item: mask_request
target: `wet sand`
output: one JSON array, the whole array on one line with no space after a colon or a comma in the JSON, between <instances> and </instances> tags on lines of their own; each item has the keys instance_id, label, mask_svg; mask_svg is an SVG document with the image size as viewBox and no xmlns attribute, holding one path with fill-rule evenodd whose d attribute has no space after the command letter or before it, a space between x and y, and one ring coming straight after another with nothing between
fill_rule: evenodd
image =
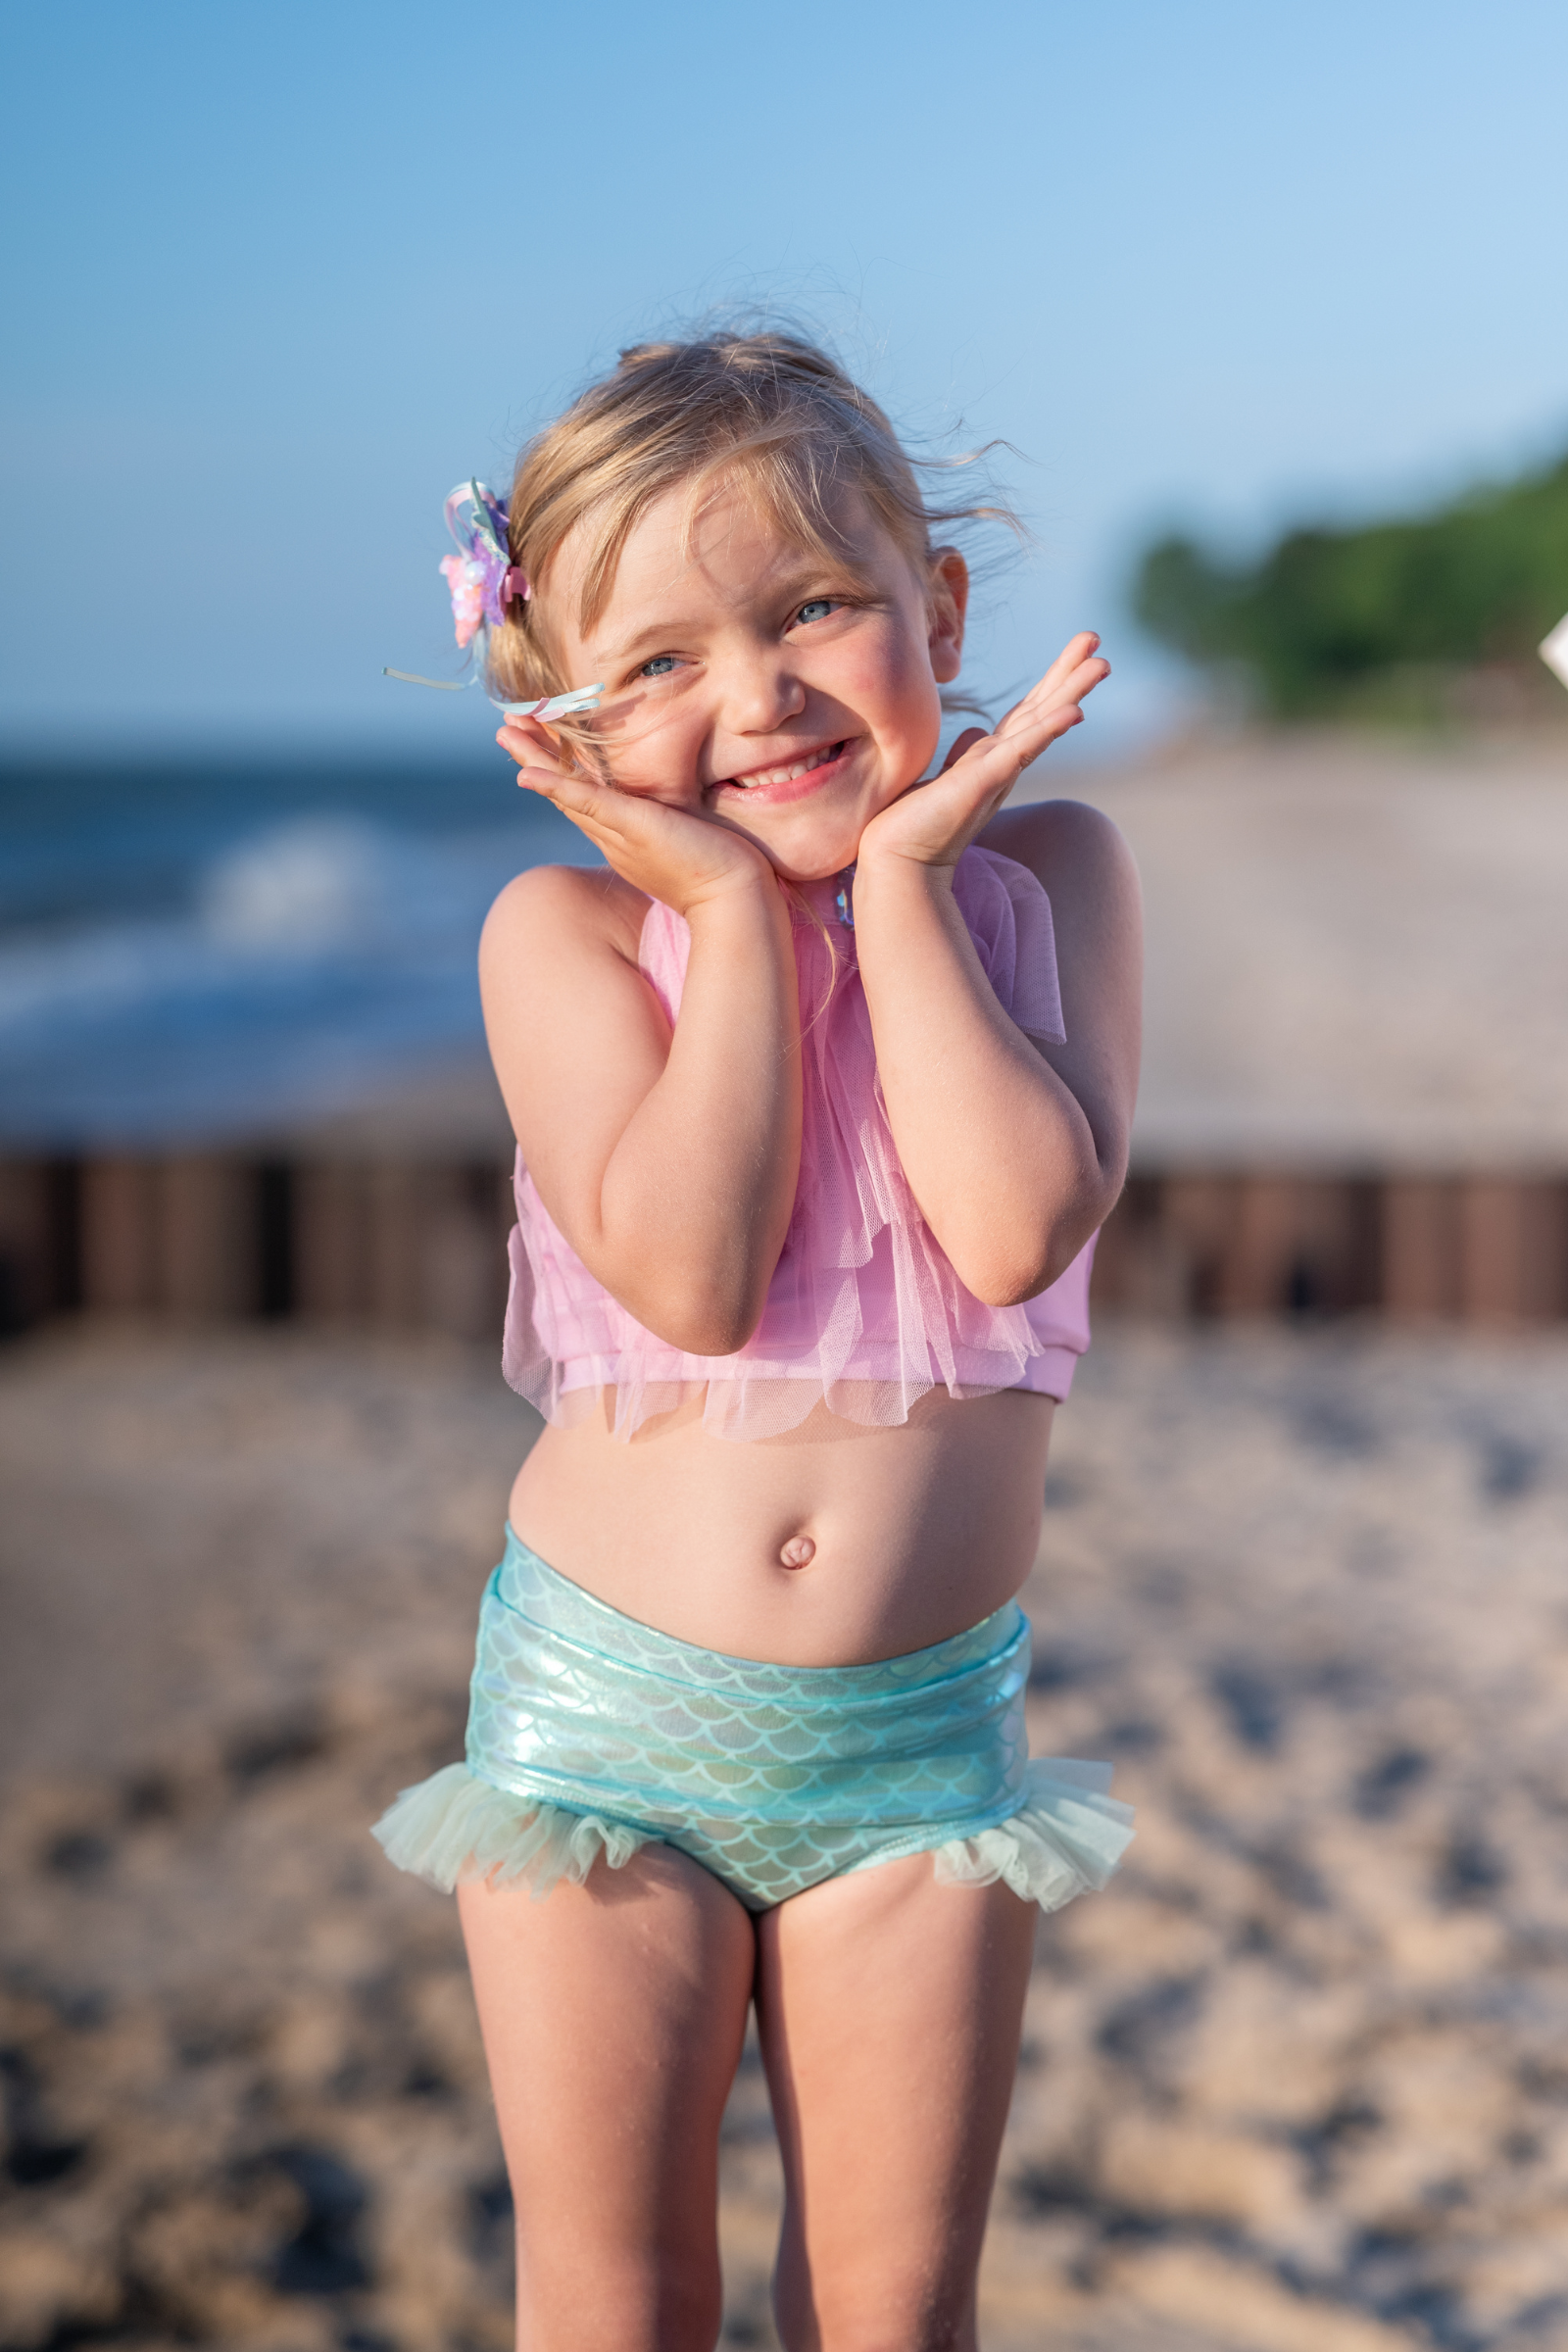
<instances>
[{"instance_id":1,"label":"wet sand","mask_svg":"<svg viewBox=\"0 0 1568 2352\"><path fill-rule=\"evenodd\" d=\"M1548 2352L1568 2345L1568 1338L1106 1329L1059 1426L1041 1565L1026 1594L1037 1625L1036 1751L1114 1757L1141 1834L1114 1887L1045 1924L984 2279L985 2352ZM502 2352L509 2346L510 2213L452 1906L385 1866L365 1827L398 1788L459 1752L473 1611L529 1420L483 1356L460 1347L248 1332L189 1337L100 1329L34 1339L0 1358L0 1987L11 2180L0 2216L0 2345L208 2345L251 2352ZM725 2146L726 2343L762 2345L778 2175L759 2074L748 2063L734 2093Z\"/></svg>"}]
</instances>

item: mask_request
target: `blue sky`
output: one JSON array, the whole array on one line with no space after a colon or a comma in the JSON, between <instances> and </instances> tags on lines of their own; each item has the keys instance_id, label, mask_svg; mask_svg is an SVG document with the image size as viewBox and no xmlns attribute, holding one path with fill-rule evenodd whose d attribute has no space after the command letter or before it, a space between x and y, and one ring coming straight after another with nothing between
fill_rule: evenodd
<instances>
[{"instance_id":1,"label":"blue sky","mask_svg":"<svg viewBox=\"0 0 1568 2352\"><path fill-rule=\"evenodd\" d=\"M787 307L814 318L915 439L949 448L1003 434L1023 453L1008 478L1041 542L988 590L975 642L974 682L993 695L1035 674L1073 625L1101 625L1118 671L1096 721L1102 747L1126 750L1180 710L1180 677L1128 627L1119 603L1133 557L1153 527L1183 519L1246 544L1297 514L1356 514L1425 497L1568 445L1568 13L1544 1L1317 0L1310 10L1214 0L1113 0L1096 12L1007 0L812 8L438 5L332 0L40 7L10 10L4 43L8 353L0 474L5 522L0 743L27 747L313 746L429 752L484 736L488 707L386 683L380 665L451 669L439 501L470 469L504 482L516 443L624 343L729 300Z\"/></svg>"}]
</instances>

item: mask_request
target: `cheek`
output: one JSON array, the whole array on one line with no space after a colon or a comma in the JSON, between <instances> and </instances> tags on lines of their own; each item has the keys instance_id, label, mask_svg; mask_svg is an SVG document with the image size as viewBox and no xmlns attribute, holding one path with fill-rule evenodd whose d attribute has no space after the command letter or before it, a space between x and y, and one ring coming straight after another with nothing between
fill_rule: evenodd
<instances>
[{"instance_id":1,"label":"cheek","mask_svg":"<svg viewBox=\"0 0 1568 2352\"><path fill-rule=\"evenodd\" d=\"M657 789L671 780L683 778L692 766L694 748L701 741L705 723L702 712L680 697L633 708L620 719L612 714L612 726L601 739L615 781Z\"/></svg>"},{"instance_id":2,"label":"cheek","mask_svg":"<svg viewBox=\"0 0 1568 2352\"><path fill-rule=\"evenodd\" d=\"M864 715L878 733L900 737L921 736L940 727L940 699L924 644L913 642L905 629L887 628L847 641L839 685L846 699Z\"/></svg>"}]
</instances>

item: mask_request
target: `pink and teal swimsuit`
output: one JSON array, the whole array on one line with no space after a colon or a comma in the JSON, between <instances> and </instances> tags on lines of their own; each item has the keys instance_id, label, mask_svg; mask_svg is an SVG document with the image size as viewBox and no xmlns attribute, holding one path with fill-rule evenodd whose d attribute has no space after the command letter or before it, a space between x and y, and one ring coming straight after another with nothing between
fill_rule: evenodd
<instances>
[{"instance_id":1,"label":"pink and teal swimsuit","mask_svg":"<svg viewBox=\"0 0 1568 2352\"><path fill-rule=\"evenodd\" d=\"M1131 1837L1131 1809L1108 1796L1108 1765L1028 1758L1024 1716L1030 1626L1015 1601L950 1641L898 1658L836 1668L796 1668L708 1652L622 1615L541 1561L508 1529L506 1552L484 1593L465 1761L403 1792L375 1829L391 1859L445 1887L470 1877L546 1891L564 1875L579 1882L599 1857L615 1867L653 1838L681 1847L759 1912L830 1876L931 1849L939 1877L961 1883L1004 1882L1048 1910L1107 1880ZM504 1362L508 1380L552 1422L568 1423L610 1394L617 1437L698 1393L713 1437L740 1442L796 1428L818 1403L862 1425L897 1426L934 1387L964 1399L1014 1388L1064 1398L1087 1341L1091 1244L1048 1292L1018 1307L991 1308L961 1285L911 1198L885 1114L853 932L800 900L794 925L803 1034L803 1162L794 1212L757 1333L731 1356L692 1357L659 1341L599 1285L551 1219L519 1156ZM1017 1026L1046 1043L1064 1039L1049 901L1031 873L993 853L970 848L957 865L954 889L987 978ZM690 938L680 917L656 902L643 924L639 964L672 1023L677 1016Z\"/></svg>"}]
</instances>

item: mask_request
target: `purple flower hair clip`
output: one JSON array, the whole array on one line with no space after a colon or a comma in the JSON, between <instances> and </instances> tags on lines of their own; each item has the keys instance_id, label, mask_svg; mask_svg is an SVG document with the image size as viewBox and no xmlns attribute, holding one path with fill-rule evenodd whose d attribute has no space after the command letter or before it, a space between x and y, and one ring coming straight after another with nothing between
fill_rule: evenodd
<instances>
[{"instance_id":1,"label":"purple flower hair clip","mask_svg":"<svg viewBox=\"0 0 1568 2352\"><path fill-rule=\"evenodd\" d=\"M457 486L444 501L445 521L461 552L443 559L439 565L450 590L458 646L466 650L476 635L502 623L508 604L530 599L531 589L525 573L510 560L507 508L476 478ZM532 716L547 720L579 714L597 708L603 693L602 683L530 703L496 705L510 716ZM400 680L453 692L480 680L439 681L388 667L382 673Z\"/></svg>"},{"instance_id":2,"label":"purple flower hair clip","mask_svg":"<svg viewBox=\"0 0 1568 2352\"><path fill-rule=\"evenodd\" d=\"M452 490L444 504L445 520L461 554L443 559L439 568L449 583L458 645L465 649L480 628L500 625L508 603L529 599L530 586L523 572L512 564L509 551L507 511L485 485L474 479Z\"/></svg>"}]
</instances>

